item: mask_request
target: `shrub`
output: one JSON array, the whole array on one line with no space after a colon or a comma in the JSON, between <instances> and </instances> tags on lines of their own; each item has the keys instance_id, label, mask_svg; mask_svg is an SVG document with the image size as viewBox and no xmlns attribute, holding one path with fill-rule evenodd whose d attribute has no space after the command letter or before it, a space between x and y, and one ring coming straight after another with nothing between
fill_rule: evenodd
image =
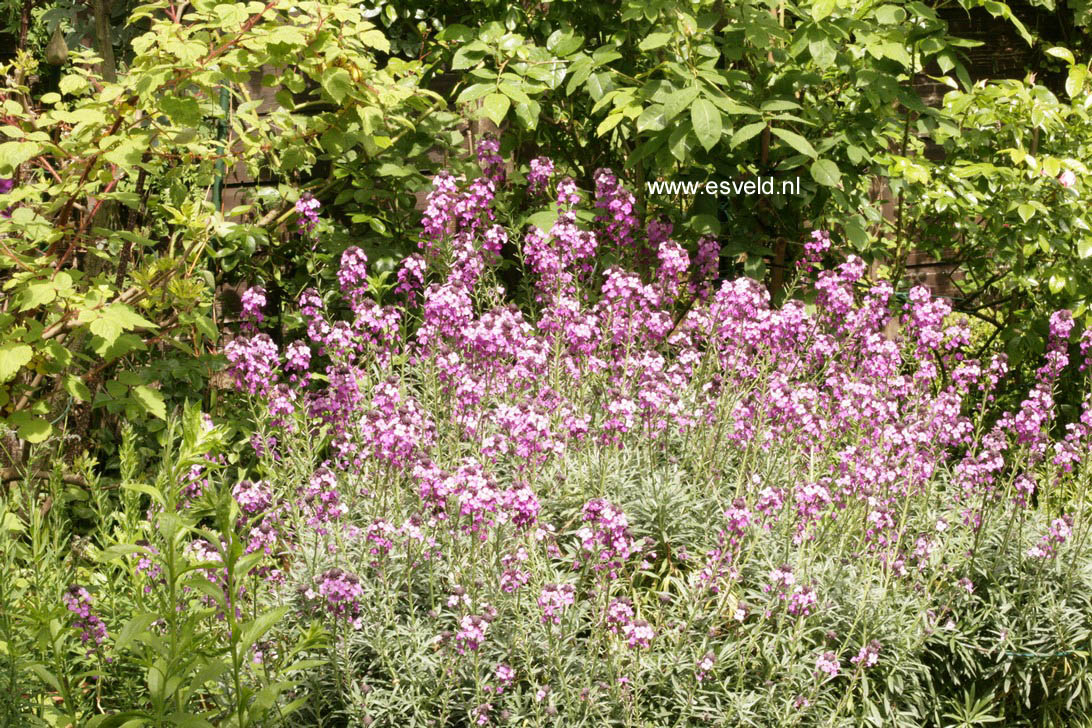
<instances>
[{"instance_id":1,"label":"shrub","mask_svg":"<svg viewBox=\"0 0 1092 728\"><path fill-rule=\"evenodd\" d=\"M801 273L815 299L771 308L768 293L750 278L714 283L715 243L701 239L693 255L659 223L641 227L613 174L601 169L593 211L577 214L586 193L567 179L549 181L555 220L549 230L505 230L491 205L501 180L493 146L486 146L481 177L464 183L439 174L426 210L419 258L408 259L398 278L404 302L381 306L368 295L362 251L346 251L338 280L352 316L338 321L332 299L310 290L299 299L308 334L278 359L255 330L236 339L233 371L241 388L255 392L259 468L273 483L274 507L296 513L289 566L275 602L300 619L321 618L335 637L328 666L312 675L305 725L336 715L353 724L431 721L439 725L572 722L603 724L944 725L987 721L1064 726L1088 710L1086 516L1088 409L1055 440L1054 383L1069 364L1073 319L1063 310L1051 319L1051 344L1031 391L1013 412L991 412L990 396L1008 369L1003 354L982 363L965 355L971 329L920 287L902 308L903 339L884 337L893 291L887 282L863 285L864 262L852 256L829 270L830 238L817 231ZM502 246L515 244L525 277L522 309L495 287Z\"/></svg>"},{"instance_id":2,"label":"shrub","mask_svg":"<svg viewBox=\"0 0 1092 728\"><path fill-rule=\"evenodd\" d=\"M902 308L902 339L884 337L893 289L885 282L863 285L864 262L853 256L826 268L835 253L825 232L813 234L799 275L814 303L793 298L775 309L766 290L748 277L715 283L716 244L701 238L692 253L661 223L642 225L613 174L600 169L594 198L540 160L536 192L553 221L548 230L503 228L493 204L503 179L494 141L479 149L484 174L470 181L436 175L416 256L406 260L386 306L373 298L365 253L352 247L341 258L338 293L307 290L298 301L307 334L281 348L263 331L263 294L256 286L243 295L244 327L227 347L231 375L252 409L254 461L230 470L221 457L230 433L189 408L166 430L166 450L155 480L144 482L130 429L122 444L122 482L116 505L85 460L97 531L69 541L73 497L55 467L49 491L36 500L29 483L0 504L0 652L4 724L143 725L455 725L587 723L599 725L1072 725L1089 711L1089 634L1088 404L1075 422L1059 421L1053 386L1066 368L1088 366L1092 336L1080 335L1080 361L1069 362L1074 320L1065 310L1052 316L1048 353L1020 407L997 412L989 399L1007 372L1003 354L982 363L964 354L972 333L943 300L915 288ZM496 280L511 247L524 275L513 304Z\"/></svg>"}]
</instances>

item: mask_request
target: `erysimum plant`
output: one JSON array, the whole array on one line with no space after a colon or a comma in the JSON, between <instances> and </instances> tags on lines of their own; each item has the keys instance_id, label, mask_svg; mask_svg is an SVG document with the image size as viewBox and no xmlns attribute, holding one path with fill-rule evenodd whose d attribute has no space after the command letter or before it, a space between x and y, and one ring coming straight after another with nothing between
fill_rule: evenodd
<instances>
[{"instance_id":1,"label":"erysimum plant","mask_svg":"<svg viewBox=\"0 0 1092 728\"><path fill-rule=\"evenodd\" d=\"M600 169L595 192L581 189L545 158L533 162L533 190L554 221L547 228L505 229L493 204L506 181L495 141L479 147L482 175L469 180L438 174L424 214L419 254L406 260L385 306L371 295L363 250L347 249L338 274L342 309L332 294L306 290L298 301L307 335L279 349L259 327L259 295L251 298L248 327L229 345L230 371L255 408L257 465L272 483L261 504L295 514L295 527L281 531L290 560L275 598L289 620L321 619L334 636L328 668L312 673L304 725L338 715L355 723L393 725L415 719L440 725L588 723L614 725L945 725L1000 721L1063 726L1087 712L1088 565L1088 395L1078 420L1059 423L1053 389L1064 370L1087 367L1092 341L1087 332L1072 363L1073 317L1061 310L1051 318L1050 345L1032 389L1014 411L991 411L990 396L1008 371L1004 355L983 362L966 355L969 326L950 317L950 304L917 287L898 309L889 282L866 282L864 262L852 255L840 262L822 230L810 236L799 274L815 303L792 299L775 309L766 290L749 278L716 282L717 243L675 240L669 225L641 222L613 173ZM523 271L523 294L497 286L503 258L516 258ZM897 340L884 335L892 315L904 324Z\"/></svg>"}]
</instances>

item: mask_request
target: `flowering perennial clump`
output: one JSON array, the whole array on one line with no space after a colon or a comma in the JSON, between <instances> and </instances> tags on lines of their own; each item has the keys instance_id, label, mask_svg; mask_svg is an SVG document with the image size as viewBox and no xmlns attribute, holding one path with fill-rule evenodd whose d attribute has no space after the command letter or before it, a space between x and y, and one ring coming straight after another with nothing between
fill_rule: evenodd
<instances>
[{"instance_id":1,"label":"flowering perennial clump","mask_svg":"<svg viewBox=\"0 0 1092 728\"><path fill-rule=\"evenodd\" d=\"M775 704L808 716L862 702L861 683L879 686L917 650L946 655L933 635L960 629L956 610L984 610L995 589L979 558L1039 575L1013 583L1047 583L1083 542L1078 505L1060 507L1057 494L1079 482L1092 434L1092 397L1072 417L1056 398L1059 383L1073 368L1075 317L1064 310L1051 317L1048 349L1027 395L1007 411L997 405L1009 365L1005 357L975 358L970 324L922 285L898 296L889 282L870 280L865 260L841 255L830 231L816 230L802 242L796 275L810 290L775 307L766 288L748 277L721 281L721 240L686 240L669 220L638 220L636 198L609 169L596 170L591 198L548 157L529 162L527 199L545 207L553 222L516 229L502 225L507 173L497 140L487 138L478 148L480 177L433 176L416 253L402 260L391 292L371 290L364 250L352 245L341 254L335 296L307 288L298 299L303 338L279 348L261 331L264 293L255 286L245 299L244 333L224 350L238 389L259 398L269 431L258 442L267 466L293 472L289 484L241 481L232 491L243 513L249 551L291 561L286 578L339 628L370 626L348 634L364 671L380 675L402 661L459 697L439 706L485 726L526 707L516 696L531 696L544 724L565 704L649 715L648 695L671 695L680 672L662 665L692 665L694 704L715 691L771 696L763 721L784 722ZM497 286L514 260L523 278L517 290ZM682 700L674 707L696 722L710 714ZM732 679L713 674L720 656L731 654ZM1081 368L1092 358L1092 333L1080 339ZM892 616L875 596L914 607ZM427 642L429 660L414 657Z\"/></svg>"}]
</instances>

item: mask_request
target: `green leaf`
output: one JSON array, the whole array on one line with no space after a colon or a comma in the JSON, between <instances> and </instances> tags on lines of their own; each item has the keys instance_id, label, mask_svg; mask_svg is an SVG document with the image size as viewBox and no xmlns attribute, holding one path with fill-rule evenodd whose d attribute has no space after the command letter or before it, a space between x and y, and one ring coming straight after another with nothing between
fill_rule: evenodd
<instances>
[{"instance_id":1,"label":"green leaf","mask_svg":"<svg viewBox=\"0 0 1092 728\"><path fill-rule=\"evenodd\" d=\"M88 83L86 79L80 76L74 74L70 74L62 77L58 85L59 91L63 94L75 94L83 91L88 87Z\"/></svg>"},{"instance_id":2,"label":"green leaf","mask_svg":"<svg viewBox=\"0 0 1092 728\"><path fill-rule=\"evenodd\" d=\"M730 147L734 149L752 138L761 132L767 125L765 121L760 121L743 126L734 133L730 141Z\"/></svg>"},{"instance_id":3,"label":"green leaf","mask_svg":"<svg viewBox=\"0 0 1092 728\"><path fill-rule=\"evenodd\" d=\"M821 39L810 42L808 46L809 52L816 64L821 68L826 68L834 64L837 55L836 50L827 37L822 37Z\"/></svg>"},{"instance_id":4,"label":"green leaf","mask_svg":"<svg viewBox=\"0 0 1092 728\"><path fill-rule=\"evenodd\" d=\"M668 43L671 39L671 34L666 32L653 33L644 38L638 46L640 51L647 51L662 47Z\"/></svg>"},{"instance_id":5,"label":"green leaf","mask_svg":"<svg viewBox=\"0 0 1092 728\"><path fill-rule=\"evenodd\" d=\"M664 102L663 109L665 123L668 123L676 117L684 109L690 106L699 95L700 89L699 85L693 85L684 87L668 95Z\"/></svg>"},{"instance_id":6,"label":"green leaf","mask_svg":"<svg viewBox=\"0 0 1092 728\"><path fill-rule=\"evenodd\" d=\"M845 223L844 228L846 237L856 250L862 251L867 248L869 241L868 235L864 227L857 220L851 219Z\"/></svg>"},{"instance_id":7,"label":"green leaf","mask_svg":"<svg viewBox=\"0 0 1092 728\"><path fill-rule=\"evenodd\" d=\"M720 112L710 100L703 98L698 98L691 107L691 120L695 134L704 149L708 152L720 141L722 133L722 121Z\"/></svg>"},{"instance_id":8,"label":"green leaf","mask_svg":"<svg viewBox=\"0 0 1092 728\"><path fill-rule=\"evenodd\" d=\"M531 130L536 129L538 120L541 113L541 107L539 103L532 100L528 103L516 103L514 106L514 113L524 128Z\"/></svg>"},{"instance_id":9,"label":"green leaf","mask_svg":"<svg viewBox=\"0 0 1092 728\"><path fill-rule=\"evenodd\" d=\"M33 444L40 443L49 437L52 432L52 425L44 419L38 417L34 417L24 410L13 414L8 418L8 422L17 429L18 436Z\"/></svg>"},{"instance_id":10,"label":"green leaf","mask_svg":"<svg viewBox=\"0 0 1092 728\"><path fill-rule=\"evenodd\" d=\"M1071 65L1065 84L1065 89L1068 95L1072 98L1076 97L1083 88L1086 79L1088 75L1088 68L1083 65ZM2 156L0 156L0 163L2 163ZM4 145L0 145L1 150Z\"/></svg>"},{"instance_id":11,"label":"green leaf","mask_svg":"<svg viewBox=\"0 0 1092 728\"><path fill-rule=\"evenodd\" d=\"M686 163L690 161L692 147L690 133L692 130L692 125L688 120L677 124L669 136L668 143L669 149L672 155L681 162Z\"/></svg>"},{"instance_id":12,"label":"green leaf","mask_svg":"<svg viewBox=\"0 0 1092 728\"><path fill-rule=\"evenodd\" d=\"M571 64L569 69L570 73L568 82L566 86L566 94L570 95L581 85L586 81L594 69L594 65L591 58L581 53Z\"/></svg>"},{"instance_id":13,"label":"green leaf","mask_svg":"<svg viewBox=\"0 0 1092 728\"><path fill-rule=\"evenodd\" d=\"M287 614L290 607L286 605L269 611L261 615L245 627L240 640L239 647L241 653L245 654L253 644L257 641Z\"/></svg>"},{"instance_id":14,"label":"green leaf","mask_svg":"<svg viewBox=\"0 0 1092 728\"><path fill-rule=\"evenodd\" d=\"M21 532L25 530L25 527L18 517L13 513L9 512L5 512L0 520L0 532Z\"/></svg>"},{"instance_id":15,"label":"green leaf","mask_svg":"<svg viewBox=\"0 0 1092 728\"><path fill-rule=\"evenodd\" d=\"M147 553L147 548L134 544L120 543L108 547L100 552L97 557L97 561L101 563L106 563L132 554L143 553ZM158 491L152 491L157 496L157 500L159 495ZM128 484L122 486L128 489ZM144 486L146 489L150 486Z\"/></svg>"},{"instance_id":16,"label":"green leaf","mask_svg":"<svg viewBox=\"0 0 1092 728\"><path fill-rule=\"evenodd\" d=\"M836 163L828 159L821 159L812 163L810 170L812 178L817 182L822 185L830 187L834 187L838 185L841 179L841 173Z\"/></svg>"},{"instance_id":17,"label":"green leaf","mask_svg":"<svg viewBox=\"0 0 1092 728\"><path fill-rule=\"evenodd\" d=\"M158 418L164 420L166 419L166 411L165 400L160 392L145 385L141 385L132 388L131 394L133 399L137 401L144 410Z\"/></svg>"},{"instance_id":18,"label":"green leaf","mask_svg":"<svg viewBox=\"0 0 1092 728\"><path fill-rule=\"evenodd\" d=\"M39 154L42 146L33 142L13 141L0 144L0 176L12 177L15 168Z\"/></svg>"},{"instance_id":19,"label":"green leaf","mask_svg":"<svg viewBox=\"0 0 1092 728\"><path fill-rule=\"evenodd\" d=\"M212 320L205 316L197 315L193 322L197 329L208 339L214 343L218 340L218 332Z\"/></svg>"},{"instance_id":20,"label":"green leaf","mask_svg":"<svg viewBox=\"0 0 1092 728\"><path fill-rule=\"evenodd\" d=\"M452 59L451 70L462 70L470 68L478 64L482 57L488 50L488 47L478 39L458 48Z\"/></svg>"},{"instance_id":21,"label":"green leaf","mask_svg":"<svg viewBox=\"0 0 1092 728\"><path fill-rule=\"evenodd\" d=\"M505 95L498 93L491 93L485 97L483 104L483 113L495 124L499 126L503 121L511 105L510 99Z\"/></svg>"},{"instance_id":22,"label":"green leaf","mask_svg":"<svg viewBox=\"0 0 1092 728\"><path fill-rule=\"evenodd\" d=\"M24 311L50 303L55 300L57 293L57 287L53 282L47 281L46 282L30 284L23 290L20 302L19 311Z\"/></svg>"},{"instance_id":23,"label":"green leaf","mask_svg":"<svg viewBox=\"0 0 1092 728\"><path fill-rule=\"evenodd\" d=\"M565 57L574 53L579 50L583 43L583 38L573 34L569 31L556 30L547 38L546 49L560 57Z\"/></svg>"},{"instance_id":24,"label":"green leaf","mask_svg":"<svg viewBox=\"0 0 1092 728\"><path fill-rule=\"evenodd\" d=\"M619 112L613 112L602 120L596 130L596 136L602 136L608 133L620 123L625 117L623 113Z\"/></svg>"},{"instance_id":25,"label":"green leaf","mask_svg":"<svg viewBox=\"0 0 1092 728\"><path fill-rule=\"evenodd\" d=\"M179 98L173 94L166 94L158 99L159 108L177 125L189 127L197 127L200 123L201 117L200 108L196 100L192 97Z\"/></svg>"},{"instance_id":26,"label":"green leaf","mask_svg":"<svg viewBox=\"0 0 1092 728\"><path fill-rule=\"evenodd\" d=\"M245 3L222 3L215 6L214 11L220 21L221 26L226 29L233 30L237 28L245 22L249 17Z\"/></svg>"},{"instance_id":27,"label":"green leaf","mask_svg":"<svg viewBox=\"0 0 1092 728\"><path fill-rule=\"evenodd\" d=\"M515 104L524 103L529 103L531 99L518 84L506 80L500 83L499 90L511 99Z\"/></svg>"},{"instance_id":28,"label":"green leaf","mask_svg":"<svg viewBox=\"0 0 1092 728\"><path fill-rule=\"evenodd\" d=\"M153 613L142 612L135 615L127 622L117 637L114 645L116 649L123 649L133 642L135 638L146 631L150 626L154 622L158 619L157 615Z\"/></svg>"},{"instance_id":29,"label":"green leaf","mask_svg":"<svg viewBox=\"0 0 1092 728\"><path fill-rule=\"evenodd\" d=\"M137 313L129 306L123 303L113 303L106 308L103 315L118 324L122 329L127 331L138 327L149 328L158 328L158 326Z\"/></svg>"},{"instance_id":30,"label":"green leaf","mask_svg":"<svg viewBox=\"0 0 1092 728\"><path fill-rule=\"evenodd\" d=\"M370 48L373 48L385 54L390 52L390 42L384 33L380 30L374 29L364 31L357 36L361 43Z\"/></svg>"},{"instance_id":31,"label":"green leaf","mask_svg":"<svg viewBox=\"0 0 1092 728\"><path fill-rule=\"evenodd\" d=\"M894 25L903 22L906 18L906 12L903 8L896 5L886 4L879 7L874 11L873 15L880 23L888 25Z\"/></svg>"},{"instance_id":32,"label":"green leaf","mask_svg":"<svg viewBox=\"0 0 1092 728\"><path fill-rule=\"evenodd\" d=\"M122 327L114 320L104 316L91 322L89 327L91 332L102 339L109 348L122 332Z\"/></svg>"},{"instance_id":33,"label":"green leaf","mask_svg":"<svg viewBox=\"0 0 1092 728\"><path fill-rule=\"evenodd\" d=\"M204 687L207 683L215 681L224 673L228 671L229 667L225 662L218 660L213 660L207 664L196 674L191 682L191 692Z\"/></svg>"},{"instance_id":34,"label":"green leaf","mask_svg":"<svg viewBox=\"0 0 1092 728\"><path fill-rule=\"evenodd\" d=\"M75 399L81 402L87 402L91 400L91 393L87 386L78 376L72 375L67 375L64 379L64 387L67 393Z\"/></svg>"},{"instance_id":35,"label":"green leaf","mask_svg":"<svg viewBox=\"0 0 1092 728\"><path fill-rule=\"evenodd\" d=\"M810 143L803 137L796 133L782 128L772 128L771 132L798 152L814 159L818 157L817 153Z\"/></svg>"},{"instance_id":36,"label":"green leaf","mask_svg":"<svg viewBox=\"0 0 1092 728\"><path fill-rule=\"evenodd\" d=\"M143 493L150 496L155 502L164 507L166 503L165 497L159 490L149 485L141 483L122 483L122 488L128 490ZM112 547L106 551L108 553L118 547ZM139 550L141 547L133 547ZM121 546L129 546L127 545L118 545Z\"/></svg>"},{"instance_id":37,"label":"green leaf","mask_svg":"<svg viewBox=\"0 0 1092 728\"><path fill-rule=\"evenodd\" d=\"M715 215L705 214L700 214L692 217L689 222L689 227L691 231L698 235L704 235L719 236L721 231L721 226L720 222Z\"/></svg>"},{"instance_id":38,"label":"green leaf","mask_svg":"<svg viewBox=\"0 0 1092 728\"><path fill-rule=\"evenodd\" d=\"M456 99L456 104L471 102L483 97L489 93L494 91L496 87L496 83L478 83L465 87Z\"/></svg>"},{"instance_id":39,"label":"green leaf","mask_svg":"<svg viewBox=\"0 0 1092 728\"><path fill-rule=\"evenodd\" d=\"M213 724L199 716L188 713L175 713L167 717L171 723L179 728L215 728Z\"/></svg>"},{"instance_id":40,"label":"green leaf","mask_svg":"<svg viewBox=\"0 0 1092 728\"><path fill-rule=\"evenodd\" d=\"M836 0L818 0L812 5L811 10L812 19L816 21L822 20L832 13L836 6Z\"/></svg>"},{"instance_id":41,"label":"green leaf","mask_svg":"<svg viewBox=\"0 0 1092 728\"><path fill-rule=\"evenodd\" d=\"M637 131L641 133L648 131L662 131L665 127L665 121L662 105L656 104L645 109L637 119L636 123Z\"/></svg>"},{"instance_id":42,"label":"green leaf","mask_svg":"<svg viewBox=\"0 0 1092 728\"><path fill-rule=\"evenodd\" d=\"M352 79L348 72L342 68L335 67L329 68L323 73L322 82L322 86L330 96L337 104L341 104L344 99L352 90Z\"/></svg>"},{"instance_id":43,"label":"green leaf","mask_svg":"<svg viewBox=\"0 0 1092 728\"><path fill-rule=\"evenodd\" d=\"M31 347L25 344L7 343L0 347L0 384L13 379L18 370L27 364L33 356L33 351Z\"/></svg>"},{"instance_id":44,"label":"green leaf","mask_svg":"<svg viewBox=\"0 0 1092 728\"><path fill-rule=\"evenodd\" d=\"M800 105L795 102L784 99L771 99L761 104L761 110L770 112L789 111L800 109Z\"/></svg>"},{"instance_id":45,"label":"green leaf","mask_svg":"<svg viewBox=\"0 0 1092 728\"><path fill-rule=\"evenodd\" d=\"M766 265L764 260L761 256L749 254L744 264L744 271L745 275L761 282L764 278L766 273Z\"/></svg>"},{"instance_id":46,"label":"green leaf","mask_svg":"<svg viewBox=\"0 0 1092 728\"><path fill-rule=\"evenodd\" d=\"M598 102L608 90L613 88L609 74L601 72L589 76L586 82L586 88L588 93L592 100Z\"/></svg>"},{"instance_id":47,"label":"green leaf","mask_svg":"<svg viewBox=\"0 0 1092 728\"><path fill-rule=\"evenodd\" d=\"M1075 64L1075 58L1072 52L1066 48L1058 46L1060 47L1053 47L1046 50L1045 53L1053 57L1062 59L1071 65Z\"/></svg>"},{"instance_id":48,"label":"green leaf","mask_svg":"<svg viewBox=\"0 0 1092 728\"><path fill-rule=\"evenodd\" d=\"M39 679L54 688L57 693L62 693L63 690L59 681L53 674L42 665L37 663L33 663L25 666L25 667L35 674Z\"/></svg>"},{"instance_id":49,"label":"green leaf","mask_svg":"<svg viewBox=\"0 0 1092 728\"><path fill-rule=\"evenodd\" d=\"M544 210L530 216L526 219L525 223L536 227L545 232L549 232L557 220L560 214L553 210Z\"/></svg>"}]
</instances>

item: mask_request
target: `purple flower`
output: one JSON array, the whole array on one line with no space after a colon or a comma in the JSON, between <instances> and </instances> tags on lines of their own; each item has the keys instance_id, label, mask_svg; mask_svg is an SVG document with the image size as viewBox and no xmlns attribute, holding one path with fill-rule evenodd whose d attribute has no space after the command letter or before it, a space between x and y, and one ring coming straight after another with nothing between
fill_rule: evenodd
<instances>
[{"instance_id":1,"label":"purple flower","mask_svg":"<svg viewBox=\"0 0 1092 728\"><path fill-rule=\"evenodd\" d=\"M1071 514L1065 514L1059 518L1053 520L1047 534L1043 535L1039 543L1028 550L1027 555L1033 558L1045 559L1055 555L1057 545L1064 544L1072 534L1073 518Z\"/></svg>"},{"instance_id":2,"label":"purple flower","mask_svg":"<svg viewBox=\"0 0 1092 728\"><path fill-rule=\"evenodd\" d=\"M245 291L241 297L242 307L242 314L245 319L249 319L254 324L259 324L265 319L261 311L267 303L266 293L265 289L260 286L252 286Z\"/></svg>"},{"instance_id":3,"label":"purple flower","mask_svg":"<svg viewBox=\"0 0 1092 728\"><path fill-rule=\"evenodd\" d=\"M711 651L706 653L696 662L696 666L695 677L699 683L703 681L712 670L716 661L716 655Z\"/></svg>"},{"instance_id":4,"label":"purple flower","mask_svg":"<svg viewBox=\"0 0 1092 728\"><path fill-rule=\"evenodd\" d=\"M773 586L781 589L785 589L791 586L795 583L795 578L791 566L787 565L783 565L770 571L769 578Z\"/></svg>"},{"instance_id":5,"label":"purple flower","mask_svg":"<svg viewBox=\"0 0 1092 728\"><path fill-rule=\"evenodd\" d=\"M359 629L361 622L361 609L360 598L363 594L363 589L360 583L360 579L354 574L338 568L332 568L323 573L319 578L317 586L319 595L325 599L327 609L335 618L346 618L354 628Z\"/></svg>"},{"instance_id":6,"label":"purple flower","mask_svg":"<svg viewBox=\"0 0 1092 728\"><path fill-rule=\"evenodd\" d=\"M797 586L789 599L788 612L793 615L801 615L806 616L810 614L811 608L817 601L817 597L814 589L807 587L801 587Z\"/></svg>"},{"instance_id":7,"label":"purple flower","mask_svg":"<svg viewBox=\"0 0 1092 728\"><path fill-rule=\"evenodd\" d=\"M632 193L622 187L619 181L610 169L602 168L595 171L596 193L596 207L603 211L597 218L597 221L605 224L607 238L622 248L634 245L633 234L638 222L635 212L636 200Z\"/></svg>"},{"instance_id":8,"label":"purple flower","mask_svg":"<svg viewBox=\"0 0 1092 728\"><path fill-rule=\"evenodd\" d=\"M829 232L821 230L816 230L811 233L811 240L804 243L804 255L801 259L797 261L797 266L805 268L805 270L810 271L822 260L823 255L830 251L831 243Z\"/></svg>"},{"instance_id":9,"label":"purple flower","mask_svg":"<svg viewBox=\"0 0 1092 728\"><path fill-rule=\"evenodd\" d=\"M649 648L652 639L655 637L655 631L647 621L643 620L638 620L628 624L623 627L623 632L627 640L628 647L632 649L641 648Z\"/></svg>"},{"instance_id":10,"label":"purple flower","mask_svg":"<svg viewBox=\"0 0 1092 728\"><path fill-rule=\"evenodd\" d=\"M607 571L610 579L616 578L618 570L635 550L625 513L604 499L593 499L586 503L583 510L583 520L587 525L579 530L577 534L581 541L583 561L591 564L594 571Z\"/></svg>"},{"instance_id":11,"label":"purple flower","mask_svg":"<svg viewBox=\"0 0 1092 728\"><path fill-rule=\"evenodd\" d=\"M581 200L575 181L571 177L567 177L560 181L557 187L557 205L559 209L569 206L577 205Z\"/></svg>"},{"instance_id":12,"label":"purple flower","mask_svg":"<svg viewBox=\"0 0 1092 728\"><path fill-rule=\"evenodd\" d=\"M496 666L494 673L499 684L493 689L498 695L502 694L505 689L509 687L514 683L516 673L509 665L502 663Z\"/></svg>"},{"instance_id":13,"label":"purple flower","mask_svg":"<svg viewBox=\"0 0 1092 728\"><path fill-rule=\"evenodd\" d=\"M555 624L560 624L560 613L567 607L574 603L574 586L567 584L560 585L554 584L547 584L542 590L538 599L538 605L544 611L541 619L544 624L551 621Z\"/></svg>"},{"instance_id":14,"label":"purple flower","mask_svg":"<svg viewBox=\"0 0 1092 728\"><path fill-rule=\"evenodd\" d=\"M68 610L76 616L73 622L73 627L82 631L80 637L81 643L85 645L90 641L94 640L94 647L99 647L108 636L105 625L99 617L92 613L91 609L92 603L91 597L87 590L81 586L73 584L66 591L64 595L64 601Z\"/></svg>"},{"instance_id":15,"label":"purple flower","mask_svg":"<svg viewBox=\"0 0 1092 728\"><path fill-rule=\"evenodd\" d=\"M477 158L483 174L497 186L504 185L506 175L503 158L499 155L500 143L496 138L490 135L486 135L480 141L477 148Z\"/></svg>"},{"instance_id":16,"label":"purple flower","mask_svg":"<svg viewBox=\"0 0 1092 728\"><path fill-rule=\"evenodd\" d=\"M228 370L234 378L236 388L254 394L267 394L277 383L276 370L280 361L276 345L267 334L258 334L251 337L242 336L231 341L225 346L224 352L228 362Z\"/></svg>"},{"instance_id":17,"label":"purple flower","mask_svg":"<svg viewBox=\"0 0 1092 728\"><path fill-rule=\"evenodd\" d=\"M479 615L465 615L460 622L460 628L455 637L457 651L461 654L465 654L466 650L475 651L481 646L489 627L489 621Z\"/></svg>"},{"instance_id":18,"label":"purple flower","mask_svg":"<svg viewBox=\"0 0 1092 728\"><path fill-rule=\"evenodd\" d=\"M836 677L840 671L840 664L835 653L830 650L819 655L816 661L816 667L817 673L824 673L831 677ZM854 662L858 661L855 658Z\"/></svg>"},{"instance_id":19,"label":"purple flower","mask_svg":"<svg viewBox=\"0 0 1092 728\"><path fill-rule=\"evenodd\" d=\"M630 624L634 615L632 604L628 599L616 599L611 601L608 607L606 621L609 631L616 634Z\"/></svg>"},{"instance_id":20,"label":"purple flower","mask_svg":"<svg viewBox=\"0 0 1092 728\"><path fill-rule=\"evenodd\" d=\"M874 666L878 660L878 655L881 648L881 644L878 640L873 640L867 645L862 647L856 656L850 659L852 663L867 668Z\"/></svg>"},{"instance_id":21,"label":"purple flower","mask_svg":"<svg viewBox=\"0 0 1092 728\"><path fill-rule=\"evenodd\" d=\"M299 216L298 222L300 234L313 235L315 229L319 220L318 211L321 207L321 203L309 193L306 192L300 196L295 205L295 208Z\"/></svg>"},{"instance_id":22,"label":"purple flower","mask_svg":"<svg viewBox=\"0 0 1092 728\"><path fill-rule=\"evenodd\" d=\"M554 164L552 160L546 157L538 157L530 161L530 170L527 179L531 193L533 194L545 191L550 179L554 172Z\"/></svg>"},{"instance_id":23,"label":"purple flower","mask_svg":"<svg viewBox=\"0 0 1092 728\"><path fill-rule=\"evenodd\" d=\"M410 296L424 287L425 275L427 264L423 256L415 254L404 259L397 275L398 284L394 292Z\"/></svg>"},{"instance_id":24,"label":"purple flower","mask_svg":"<svg viewBox=\"0 0 1092 728\"><path fill-rule=\"evenodd\" d=\"M361 248L353 246L346 249L342 254L340 267L337 275L341 289L344 293L355 294L359 292L366 286L367 272L367 256Z\"/></svg>"},{"instance_id":25,"label":"purple flower","mask_svg":"<svg viewBox=\"0 0 1092 728\"><path fill-rule=\"evenodd\" d=\"M264 481L252 482L248 480L242 480L232 489L232 495L245 513L252 515L268 509L272 505L273 499L273 492L269 484Z\"/></svg>"}]
</instances>

